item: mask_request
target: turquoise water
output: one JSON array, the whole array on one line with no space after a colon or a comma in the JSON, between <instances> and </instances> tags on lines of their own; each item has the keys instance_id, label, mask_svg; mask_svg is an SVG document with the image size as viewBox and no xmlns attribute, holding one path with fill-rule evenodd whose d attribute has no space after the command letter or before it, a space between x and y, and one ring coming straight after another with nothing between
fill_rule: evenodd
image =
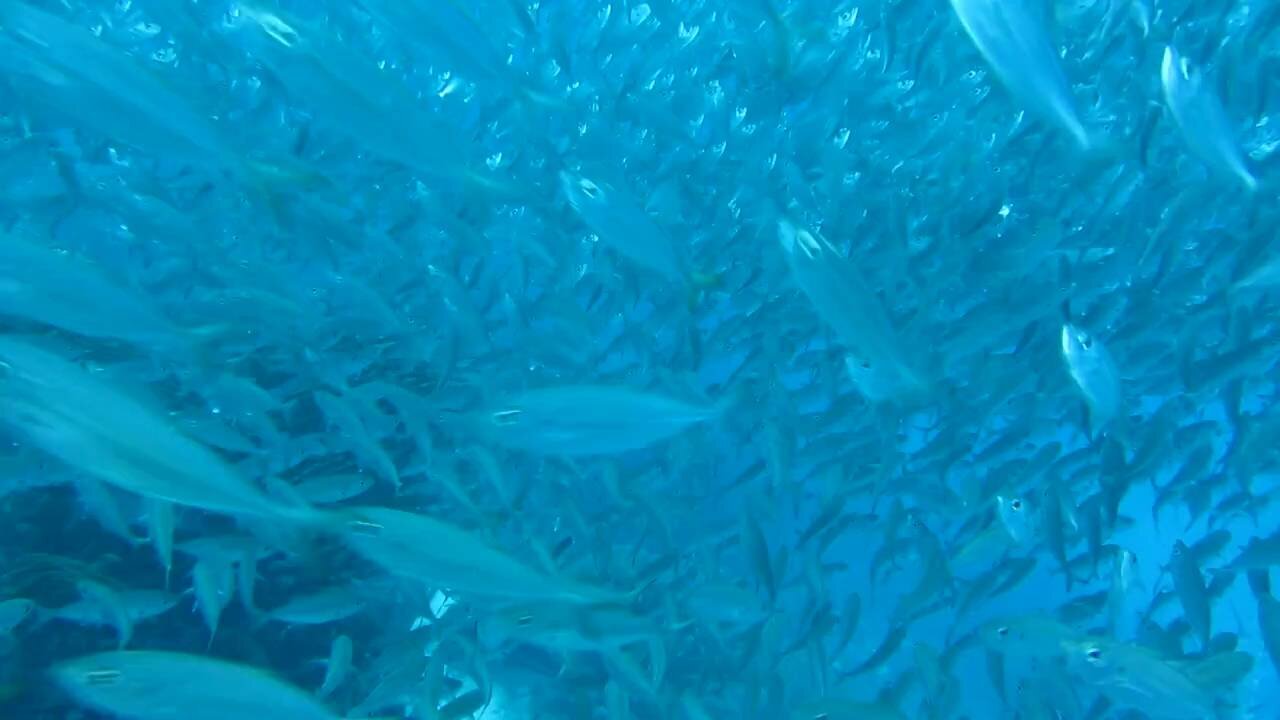
<instances>
[{"instance_id":1,"label":"turquoise water","mask_svg":"<svg viewBox=\"0 0 1280 720\"><path fill-rule=\"evenodd\" d=\"M0 718L715 718L831 720L850 718L1275 718L1280 707L1280 525L1277 521L1276 305L1280 280L1273 168L1279 11L1257 0L682 2L459 0L2 2L0 13L0 581Z\"/></svg>"}]
</instances>

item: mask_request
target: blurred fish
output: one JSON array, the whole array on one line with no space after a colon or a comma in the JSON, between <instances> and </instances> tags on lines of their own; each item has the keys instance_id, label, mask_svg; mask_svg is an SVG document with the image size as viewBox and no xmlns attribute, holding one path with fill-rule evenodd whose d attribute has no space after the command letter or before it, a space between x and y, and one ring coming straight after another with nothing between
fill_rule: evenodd
<instances>
[{"instance_id":1,"label":"blurred fish","mask_svg":"<svg viewBox=\"0 0 1280 720\"><path fill-rule=\"evenodd\" d=\"M51 671L54 682L79 704L98 711L139 720L220 719L247 713L257 716L274 713L301 720L333 720L339 718L310 695L257 668L217 659L181 653L153 651L123 651L84 656L59 663Z\"/></svg>"},{"instance_id":2,"label":"blurred fish","mask_svg":"<svg viewBox=\"0 0 1280 720\"><path fill-rule=\"evenodd\" d=\"M1249 191L1255 191L1259 183L1247 167L1234 138L1235 133L1219 98L1207 84L1201 72L1171 45L1165 48L1161 69L1161 81L1165 100L1190 150L1214 171L1235 178Z\"/></svg>"}]
</instances>

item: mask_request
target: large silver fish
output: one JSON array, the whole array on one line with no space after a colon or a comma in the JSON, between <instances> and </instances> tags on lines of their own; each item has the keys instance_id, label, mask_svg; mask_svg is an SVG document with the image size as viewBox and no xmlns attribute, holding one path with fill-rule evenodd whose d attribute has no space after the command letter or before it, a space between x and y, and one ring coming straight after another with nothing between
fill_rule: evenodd
<instances>
[{"instance_id":1,"label":"large silver fish","mask_svg":"<svg viewBox=\"0 0 1280 720\"><path fill-rule=\"evenodd\" d=\"M294 720L336 720L340 718L308 693L285 682L258 668L209 657L182 653L153 651L120 651L84 656L57 664L51 671L55 683L81 705L118 717L134 720L217 720L276 717Z\"/></svg>"},{"instance_id":2,"label":"large silver fish","mask_svg":"<svg viewBox=\"0 0 1280 720\"><path fill-rule=\"evenodd\" d=\"M1249 169L1234 137L1235 133L1221 100L1206 82L1202 72L1170 45L1165 48L1161 69L1161 80L1164 98L1189 149L1208 166L1225 177L1234 177L1249 191L1257 190L1258 182Z\"/></svg>"},{"instance_id":3,"label":"large silver fish","mask_svg":"<svg viewBox=\"0 0 1280 720\"><path fill-rule=\"evenodd\" d=\"M545 455L582 456L613 454L647 447L676 435L692 426L713 420L723 413L722 405L697 405L654 393L603 385L572 385L531 390L515 395L493 409L482 412L476 421L485 436L506 447Z\"/></svg>"},{"instance_id":4,"label":"large silver fish","mask_svg":"<svg viewBox=\"0 0 1280 720\"><path fill-rule=\"evenodd\" d=\"M1011 92L1034 111L1066 131L1083 150L1094 145L1076 109L1072 90L1048 35L1024 0L951 0L951 5L968 35L984 58Z\"/></svg>"},{"instance_id":5,"label":"large silver fish","mask_svg":"<svg viewBox=\"0 0 1280 720\"><path fill-rule=\"evenodd\" d=\"M826 240L784 219L778 222L778 237L794 280L811 304L819 318L831 328L848 351L845 368L861 393L872 401L919 395L927 389L925 383L914 367L884 307L853 264Z\"/></svg>"},{"instance_id":6,"label":"large silver fish","mask_svg":"<svg viewBox=\"0 0 1280 720\"><path fill-rule=\"evenodd\" d=\"M1122 386L1119 372L1107 348L1089 333L1083 329L1069 323L1063 325L1061 332L1061 350L1071 376L1086 401L1089 412L1089 432L1095 435L1112 423L1121 409L1123 398Z\"/></svg>"},{"instance_id":7,"label":"large silver fish","mask_svg":"<svg viewBox=\"0 0 1280 720\"><path fill-rule=\"evenodd\" d=\"M222 513L319 522L323 517L308 508L275 500L237 472L209 448L183 435L163 416L129 394L47 350L13 338L0 338L0 421L10 425L34 445L87 474L122 489L147 497Z\"/></svg>"}]
</instances>

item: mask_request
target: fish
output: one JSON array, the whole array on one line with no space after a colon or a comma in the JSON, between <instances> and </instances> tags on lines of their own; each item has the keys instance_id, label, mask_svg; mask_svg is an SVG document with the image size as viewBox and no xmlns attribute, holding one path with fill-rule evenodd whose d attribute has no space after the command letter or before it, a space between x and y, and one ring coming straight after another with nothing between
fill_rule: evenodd
<instances>
[{"instance_id":1,"label":"fish","mask_svg":"<svg viewBox=\"0 0 1280 720\"><path fill-rule=\"evenodd\" d=\"M572 385L540 388L514 394L491 409L482 412L474 418L484 437L503 447L536 454L578 457L614 454L646 448L671 438L693 426L714 421L723 415L727 406L692 404L666 396L625 387L602 385Z\"/></svg>"},{"instance_id":2,"label":"fish","mask_svg":"<svg viewBox=\"0 0 1280 720\"><path fill-rule=\"evenodd\" d=\"M355 551L394 574L462 595L469 595L479 598L559 601L572 604L617 601L626 594L549 576L461 529L427 516L383 507L357 506L349 509L345 542Z\"/></svg>"},{"instance_id":3,"label":"fish","mask_svg":"<svg viewBox=\"0 0 1280 720\"><path fill-rule=\"evenodd\" d=\"M841 340L853 361L845 367L856 376L855 382L867 397L889 399L918 397L928 391L927 383L916 369L884 308L854 264L826 240L784 218L778 221L777 234L793 278L817 315Z\"/></svg>"},{"instance_id":4,"label":"fish","mask_svg":"<svg viewBox=\"0 0 1280 720\"><path fill-rule=\"evenodd\" d=\"M1234 139L1234 132L1220 99L1206 81L1201 70L1195 66L1172 45L1167 45L1163 53L1160 76L1164 100L1177 125L1188 148L1211 169L1225 177L1236 179L1247 192L1258 190L1258 181L1249 169Z\"/></svg>"},{"instance_id":5,"label":"fish","mask_svg":"<svg viewBox=\"0 0 1280 720\"><path fill-rule=\"evenodd\" d=\"M337 622L356 615L365 609L366 602L355 589L347 586L334 586L301 596L295 596L282 605L266 611L265 618L292 625L321 625Z\"/></svg>"},{"instance_id":6,"label":"fish","mask_svg":"<svg viewBox=\"0 0 1280 720\"><path fill-rule=\"evenodd\" d=\"M1207 651L1211 635L1211 607L1207 589L1199 567L1189 548L1180 540L1175 542L1169 568L1175 591L1188 621L1197 635L1202 650Z\"/></svg>"},{"instance_id":7,"label":"fish","mask_svg":"<svg viewBox=\"0 0 1280 720\"><path fill-rule=\"evenodd\" d=\"M180 433L166 418L119 388L89 374L56 353L12 337L0 338L0 364L6 371L1 382L7 398L0 410L0 419L28 437L32 443L86 473L116 487L149 498L213 511L302 522L324 522L308 508L278 502L247 481L211 450Z\"/></svg>"},{"instance_id":8,"label":"fish","mask_svg":"<svg viewBox=\"0 0 1280 720\"><path fill-rule=\"evenodd\" d=\"M350 677L352 670L353 643L347 635L338 635L333 639L325 668L325 675L321 685L316 692L316 696L321 699L328 697Z\"/></svg>"},{"instance_id":9,"label":"fish","mask_svg":"<svg viewBox=\"0 0 1280 720\"><path fill-rule=\"evenodd\" d=\"M1068 666L1086 682L1096 688L1118 707L1141 711L1153 716L1171 720L1212 717L1216 714L1216 704L1211 693L1197 685L1180 670L1151 650L1138 646L1092 639L1075 645L1068 656Z\"/></svg>"},{"instance_id":10,"label":"fish","mask_svg":"<svg viewBox=\"0 0 1280 720\"><path fill-rule=\"evenodd\" d=\"M104 713L141 720L202 719L224 718L242 712L254 714L278 712L299 720L334 720L339 717L305 691L288 684L262 669L215 658L178 652L136 650L92 654L59 662L49 671L54 683L79 705Z\"/></svg>"},{"instance_id":11,"label":"fish","mask_svg":"<svg viewBox=\"0 0 1280 720\"><path fill-rule=\"evenodd\" d=\"M1063 324L1061 332L1061 348L1070 376L1084 398L1088 411L1088 431L1095 436L1113 424L1123 408L1123 389L1118 369L1105 345L1084 329L1071 324Z\"/></svg>"},{"instance_id":12,"label":"fish","mask_svg":"<svg viewBox=\"0 0 1280 720\"><path fill-rule=\"evenodd\" d=\"M1097 145L1079 117L1071 87L1047 32L1033 11L1031 3L1020 0L1005 2L1001 0L950 0L951 7L971 41L1014 96L1068 134L1081 150L1089 150Z\"/></svg>"},{"instance_id":13,"label":"fish","mask_svg":"<svg viewBox=\"0 0 1280 720\"><path fill-rule=\"evenodd\" d=\"M314 505L322 505L340 503L358 497L373 488L375 480L371 474L361 473L347 473L349 474L326 475L307 478L294 485L293 490L305 501Z\"/></svg>"}]
</instances>

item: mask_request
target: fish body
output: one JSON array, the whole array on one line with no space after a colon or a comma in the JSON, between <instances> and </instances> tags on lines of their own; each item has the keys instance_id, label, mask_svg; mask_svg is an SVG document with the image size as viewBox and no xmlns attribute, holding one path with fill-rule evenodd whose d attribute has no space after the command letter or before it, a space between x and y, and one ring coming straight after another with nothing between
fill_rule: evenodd
<instances>
[{"instance_id":1,"label":"fish body","mask_svg":"<svg viewBox=\"0 0 1280 720\"><path fill-rule=\"evenodd\" d=\"M560 177L561 188L570 205L588 227L605 243L626 259L677 285L685 282L686 275L683 263L670 236L630 195L606 182L594 180L562 170Z\"/></svg>"},{"instance_id":2,"label":"fish body","mask_svg":"<svg viewBox=\"0 0 1280 720\"><path fill-rule=\"evenodd\" d=\"M1032 12L1031 3L1026 0L951 0L951 5L967 34L987 62L1001 79L1013 95L1069 134L1080 148L1087 149L1094 145L1077 112L1071 87L1048 33Z\"/></svg>"},{"instance_id":3,"label":"fish body","mask_svg":"<svg viewBox=\"0 0 1280 720\"><path fill-rule=\"evenodd\" d=\"M1219 174L1236 179L1248 191L1255 191L1259 183L1247 166L1235 140L1232 126L1220 99L1206 81L1200 69L1195 67L1171 45L1165 48L1161 68L1161 82L1165 101L1189 149L1208 166Z\"/></svg>"},{"instance_id":4,"label":"fish body","mask_svg":"<svg viewBox=\"0 0 1280 720\"><path fill-rule=\"evenodd\" d=\"M578 385L535 389L513 396L497 408L480 415L479 422L486 436L503 446L537 454L573 456L607 455L645 448L674 436L695 425L711 421L720 416L723 408L713 405L697 405L661 395L626 388L600 385Z\"/></svg>"},{"instance_id":5,"label":"fish body","mask_svg":"<svg viewBox=\"0 0 1280 720\"><path fill-rule=\"evenodd\" d=\"M1071 377L1084 398L1089 410L1089 431L1095 435L1111 424L1120 412L1123 400L1123 393L1119 371L1107 348L1091 334L1079 327L1071 324L1064 324L1061 331L1061 350Z\"/></svg>"},{"instance_id":6,"label":"fish body","mask_svg":"<svg viewBox=\"0 0 1280 720\"><path fill-rule=\"evenodd\" d=\"M817 316L834 332L847 351L846 370L862 394L873 400L917 397L927 390L925 382L913 366L884 306L868 285L856 266L825 239L784 219L778 222L777 233L793 279L810 303Z\"/></svg>"},{"instance_id":7,"label":"fish body","mask_svg":"<svg viewBox=\"0 0 1280 720\"><path fill-rule=\"evenodd\" d=\"M366 605L364 599L350 587L336 586L307 595L293 598L283 605L268 611L266 616L270 619L292 625L320 625L336 622L350 617L362 611Z\"/></svg>"},{"instance_id":8,"label":"fish body","mask_svg":"<svg viewBox=\"0 0 1280 720\"><path fill-rule=\"evenodd\" d=\"M221 720L236 717L286 717L296 720L338 720L338 716L309 694L260 669L205 656L159 651L121 651L84 656L61 662L50 671L55 683L79 704L118 717L134 720Z\"/></svg>"}]
</instances>

